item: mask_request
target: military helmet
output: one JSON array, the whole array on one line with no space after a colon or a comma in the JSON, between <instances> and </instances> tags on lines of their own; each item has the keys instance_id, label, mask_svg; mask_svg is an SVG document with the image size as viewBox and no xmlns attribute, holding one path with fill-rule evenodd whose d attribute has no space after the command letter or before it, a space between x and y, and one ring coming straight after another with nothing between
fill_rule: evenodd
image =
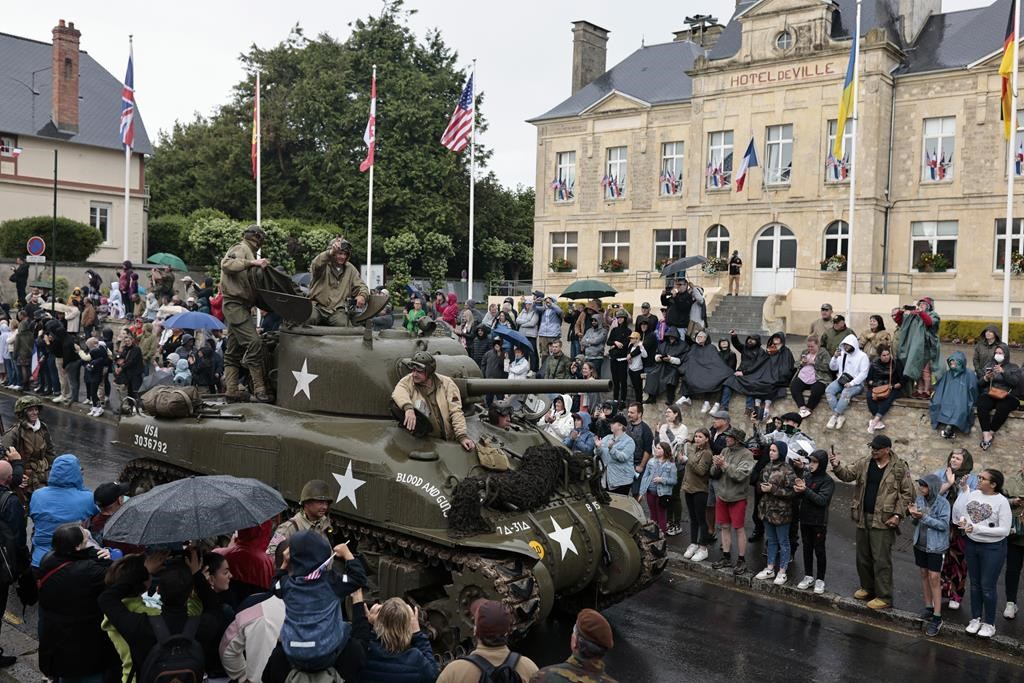
<instances>
[{"instance_id":1,"label":"military helmet","mask_svg":"<svg viewBox=\"0 0 1024 683\"><path fill-rule=\"evenodd\" d=\"M15 414L20 418L24 418L28 408L35 407L42 409L43 403L41 399L35 396L25 395L18 399L15 405Z\"/></svg>"},{"instance_id":2,"label":"military helmet","mask_svg":"<svg viewBox=\"0 0 1024 683\"><path fill-rule=\"evenodd\" d=\"M425 351L417 351L408 363L409 368L417 368L425 371L428 375L432 375L436 370L436 362L435 357Z\"/></svg>"},{"instance_id":3,"label":"military helmet","mask_svg":"<svg viewBox=\"0 0 1024 683\"><path fill-rule=\"evenodd\" d=\"M300 494L300 505L310 501L323 501L332 502L333 498L331 495L329 485L323 480L315 479L307 482L303 487Z\"/></svg>"},{"instance_id":4,"label":"military helmet","mask_svg":"<svg viewBox=\"0 0 1024 683\"><path fill-rule=\"evenodd\" d=\"M343 252L351 254L352 250L352 245L348 240L343 237L338 237L331 241L330 248L331 250L337 252Z\"/></svg>"},{"instance_id":5,"label":"military helmet","mask_svg":"<svg viewBox=\"0 0 1024 683\"><path fill-rule=\"evenodd\" d=\"M255 237L262 242L266 239L266 233L260 226L255 224L250 224L245 230L242 237L247 237L251 235Z\"/></svg>"}]
</instances>

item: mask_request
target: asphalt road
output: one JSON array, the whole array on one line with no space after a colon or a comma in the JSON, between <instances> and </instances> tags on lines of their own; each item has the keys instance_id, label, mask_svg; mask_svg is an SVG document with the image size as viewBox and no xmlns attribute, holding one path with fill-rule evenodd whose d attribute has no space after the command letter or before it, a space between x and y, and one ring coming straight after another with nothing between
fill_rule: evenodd
<instances>
[{"instance_id":1,"label":"asphalt road","mask_svg":"<svg viewBox=\"0 0 1024 683\"><path fill-rule=\"evenodd\" d=\"M968 677L973 681L1021 680L1024 674L1020 666L900 629L802 605L794 605L754 593L725 589L674 573L671 566L661 580L641 594L604 612L615 631L616 645L608 657L608 673L624 683L699 681L784 681L935 680ZM72 452L81 458L88 487L114 479L130 455L111 445L116 429L108 422L49 408L44 415L59 453ZM829 588L854 590L856 581L852 566L852 529L844 529L846 503L838 499L834 504L829 543ZM517 648L543 666L566 659L572 620L555 617L533 631ZM918 602L917 573L907 546L897 552L897 602L911 609ZM0 415L8 426L12 418L13 399L0 394ZM34 609L30 609L18 630L31 634L35 628ZM688 542L685 534L671 539L672 546L680 551ZM999 630L1006 634L1018 626L1000 618ZM14 595L8 610L21 615ZM749 554L760 566L759 548ZM843 486L840 493L848 502L849 490ZM0 645L13 636L0 637Z\"/></svg>"}]
</instances>

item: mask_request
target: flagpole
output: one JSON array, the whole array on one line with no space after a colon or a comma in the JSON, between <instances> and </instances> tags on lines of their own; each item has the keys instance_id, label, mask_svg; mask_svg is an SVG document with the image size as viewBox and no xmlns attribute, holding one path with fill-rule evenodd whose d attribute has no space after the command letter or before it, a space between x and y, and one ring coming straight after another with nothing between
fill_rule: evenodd
<instances>
[{"instance_id":1,"label":"flagpole","mask_svg":"<svg viewBox=\"0 0 1024 683\"><path fill-rule=\"evenodd\" d=\"M859 44L861 25L861 0L857 0L856 17L853 49L854 53L854 70L852 84L852 119L850 159L850 172L848 222L848 234L845 307L847 319L852 321L853 310L852 306L853 282L854 230L857 164L856 159L856 148L858 125L858 95L860 52Z\"/></svg>"},{"instance_id":2,"label":"flagpole","mask_svg":"<svg viewBox=\"0 0 1024 683\"><path fill-rule=\"evenodd\" d=\"M1019 0L1014 0L1013 6L1014 18L1013 47L1013 69L1011 95L1011 109L1010 138L1007 142L1007 192L1003 271L1002 330L1002 339L1009 339L1011 263L1011 246L1013 231L1013 201L1014 197L1016 137L1017 121L1018 56L1018 45L1020 32L1019 19Z\"/></svg>"},{"instance_id":3,"label":"flagpole","mask_svg":"<svg viewBox=\"0 0 1024 683\"><path fill-rule=\"evenodd\" d=\"M130 199L130 181L131 147L129 144L124 144L125 152L124 189L123 244L123 260L129 260L129 221ZM130 53L130 61L132 61L133 54L133 37L130 33L129 37Z\"/></svg>"},{"instance_id":4,"label":"flagpole","mask_svg":"<svg viewBox=\"0 0 1024 683\"><path fill-rule=\"evenodd\" d=\"M366 264L367 270L366 277L371 286L373 285L372 264L372 237L373 215L374 175L374 170L375 162L369 167L369 184L367 226L367 249ZM376 71L376 66L374 63L372 73L372 81L373 87L375 87ZM375 146L376 130L375 121L374 120L373 141Z\"/></svg>"},{"instance_id":5,"label":"flagpole","mask_svg":"<svg viewBox=\"0 0 1024 683\"><path fill-rule=\"evenodd\" d=\"M474 223L475 201L475 96L477 85L475 77L476 60L474 58L471 78L473 83L472 106L470 145L470 182L469 205L469 239L467 300L473 299L474 265Z\"/></svg>"},{"instance_id":6,"label":"flagpole","mask_svg":"<svg viewBox=\"0 0 1024 683\"><path fill-rule=\"evenodd\" d=\"M258 70L256 74L255 99L255 106L256 110L255 123L256 145L255 164L256 174L256 224L261 226L261 125L260 121L261 117L260 104L260 74Z\"/></svg>"}]
</instances>

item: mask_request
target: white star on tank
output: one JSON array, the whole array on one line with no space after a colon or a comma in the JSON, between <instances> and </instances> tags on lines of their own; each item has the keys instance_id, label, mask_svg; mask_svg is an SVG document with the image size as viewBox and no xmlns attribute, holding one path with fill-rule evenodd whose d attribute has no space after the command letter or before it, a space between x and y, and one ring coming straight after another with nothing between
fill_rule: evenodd
<instances>
[{"instance_id":1,"label":"white star on tank","mask_svg":"<svg viewBox=\"0 0 1024 683\"><path fill-rule=\"evenodd\" d=\"M352 474L352 462L349 461L346 471L343 475L334 472L333 475L340 487L336 503L346 498L352 503L353 507L357 508L355 491L367 482L354 478Z\"/></svg>"},{"instance_id":2,"label":"white star on tank","mask_svg":"<svg viewBox=\"0 0 1024 683\"><path fill-rule=\"evenodd\" d=\"M304 359L302 367L300 371L291 371L296 380L296 384L293 396L297 396L300 392L304 393L307 399L311 399L310 390L310 383L320 376L308 372L308 360Z\"/></svg>"},{"instance_id":3,"label":"white star on tank","mask_svg":"<svg viewBox=\"0 0 1024 683\"><path fill-rule=\"evenodd\" d=\"M575 545L572 539L572 533L575 528L571 525L566 528L561 528L557 522L552 516L548 516L555 530L547 535L559 544L561 552L561 559L564 559L569 550L574 554L579 554Z\"/></svg>"}]
</instances>

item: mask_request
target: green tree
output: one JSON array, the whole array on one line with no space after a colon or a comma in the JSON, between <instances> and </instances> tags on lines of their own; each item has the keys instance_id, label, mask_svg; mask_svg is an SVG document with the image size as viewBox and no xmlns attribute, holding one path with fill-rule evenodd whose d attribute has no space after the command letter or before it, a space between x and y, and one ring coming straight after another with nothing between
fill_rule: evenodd
<instances>
[{"instance_id":1,"label":"green tree","mask_svg":"<svg viewBox=\"0 0 1024 683\"><path fill-rule=\"evenodd\" d=\"M42 236L47 245L46 256L48 260L57 260L63 262L84 262L98 249L103 240L101 233L90 225L59 216L56 221L56 234L54 239L54 220L52 216L35 216L5 221L0 224L0 251L5 257L12 258L26 255L26 244L29 238L36 235Z\"/></svg>"}]
</instances>

